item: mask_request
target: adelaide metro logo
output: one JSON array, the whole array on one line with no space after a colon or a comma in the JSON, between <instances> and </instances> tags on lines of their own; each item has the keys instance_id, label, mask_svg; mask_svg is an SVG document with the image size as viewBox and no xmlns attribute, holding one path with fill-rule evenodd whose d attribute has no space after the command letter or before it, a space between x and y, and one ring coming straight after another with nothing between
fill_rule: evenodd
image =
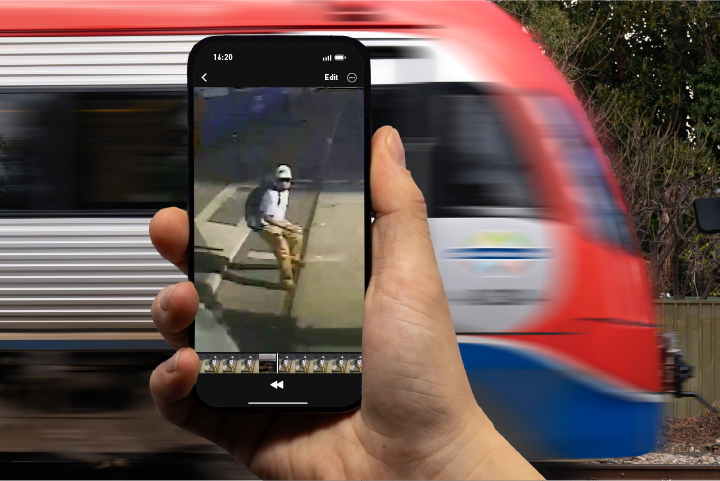
<instances>
[{"instance_id":1,"label":"adelaide metro logo","mask_svg":"<svg viewBox=\"0 0 720 481\"><path fill-rule=\"evenodd\" d=\"M521 232L480 231L472 234L463 241L460 247L444 250L444 259L461 262L471 275L482 277L518 277L526 274L531 267L536 261L551 258L551 249L538 247L529 236Z\"/></svg>"}]
</instances>

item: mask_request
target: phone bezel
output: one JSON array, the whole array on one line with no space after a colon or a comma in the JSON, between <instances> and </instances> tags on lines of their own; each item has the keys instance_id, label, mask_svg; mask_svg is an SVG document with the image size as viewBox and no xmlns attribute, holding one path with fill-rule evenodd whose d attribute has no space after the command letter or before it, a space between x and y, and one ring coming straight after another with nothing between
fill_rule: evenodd
<instances>
[{"instance_id":1,"label":"phone bezel","mask_svg":"<svg viewBox=\"0 0 720 481\"><path fill-rule=\"evenodd\" d=\"M205 38L193 46L188 58L187 71L188 125L187 135L188 161L188 197L187 210L190 227L187 253L188 265L188 280L194 283L194 218L190 219L190 214L194 212L194 86L193 82L195 62L198 52L209 43L220 41L246 42L273 41L301 42L330 40L346 42L354 46L362 56L364 69L363 76L364 118L364 193L365 213L364 217L365 235L365 293L368 288L372 271L371 223L372 207L370 189L370 172L372 128L371 116L370 67L370 57L362 42L350 37L329 35L325 36L319 35L308 36L302 35L219 35ZM357 401L348 406L336 407L265 406L261 407L225 406L213 406L204 401L198 392L197 387L193 386L192 395L195 402L204 409L212 412L223 413L341 413L353 411L361 405L362 397L362 387ZM195 348L195 319L188 330L188 347ZM288 87L294 86L288 83Z\"/></svg>"}]
</instances>

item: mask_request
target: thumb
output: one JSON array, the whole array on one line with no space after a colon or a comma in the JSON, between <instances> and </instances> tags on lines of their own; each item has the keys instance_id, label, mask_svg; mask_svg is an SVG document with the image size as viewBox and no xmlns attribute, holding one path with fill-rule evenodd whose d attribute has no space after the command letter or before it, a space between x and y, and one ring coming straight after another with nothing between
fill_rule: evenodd
<instances>
[{"instance_id":1,"label":"thumb","mask_svg":"<svg viewBox=\"0 0 720 481\"><path fill-rule=\"evenodd\" d=\"M397 130L389 126L385 126L377 130L372 140L371 179L371 189L373 209L377 218L403 211L417 217L421 222L426 222L427 218L424 198L405 166L405 153L403 145Z\"/></svg>"},{"instance_id":2,"label":"thumb","mask_svg":"<svg viewBox=\"0 0 720 481\"><path fill-rule=\"evenodd\" d=\"M375 216L372 231L372 283L397 299L403 299L403 303L413 303L417 307L423 306L424 310L455 343L454 330L441 278L438 269L427 220L427 211L423 195L413 180L411 174L405 167L405 153L398 131L390 126L384 126L377 131L372 140L372 154L370 178L372 203Z\"/></svg>"},{"instance_id":3,"label":"thumb","mask_svg":"<svg viewBox=\"0 0 720 481\"><path fill-rule=\"evenodd\" d=\"M378 130L372 139L372 155L370 175L372 203L376 216L372 226L372 274L366 295L363 328L363 419L379 432L394 437L401 433L414 442L431 434L425 428L409 429L409 424L420 426L445 426L446 433L462 431L477 407L464 370L450 311L432 245L424 198L405 166L405 155L398 132L394 128L386 126Z\"/></svg>"}]
</instances>

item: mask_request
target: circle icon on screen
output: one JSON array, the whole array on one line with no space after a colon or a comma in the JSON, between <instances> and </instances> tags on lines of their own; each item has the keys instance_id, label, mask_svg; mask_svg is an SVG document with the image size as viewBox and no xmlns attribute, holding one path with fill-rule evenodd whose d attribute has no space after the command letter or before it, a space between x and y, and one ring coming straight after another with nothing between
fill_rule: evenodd
<instances>
[{"instance_id":1,"label":"circle icon on screen","mask_svg":"<svg viewBox=\"0 0 720 481\"><path fill-rule=\"evenodd\" d=\"M349 82L354 83L357 79L357 75L353 73L349 73L351 74L348 74L347 79Z\"/></svg>"}]
</instances>

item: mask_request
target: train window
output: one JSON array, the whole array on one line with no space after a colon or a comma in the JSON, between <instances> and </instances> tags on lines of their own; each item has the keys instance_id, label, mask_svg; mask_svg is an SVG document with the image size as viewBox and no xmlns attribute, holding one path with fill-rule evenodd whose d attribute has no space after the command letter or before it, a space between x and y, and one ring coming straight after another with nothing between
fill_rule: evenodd
<instances>
[{"instance_id":1,"label":"train window","mask_svg":"<svg viewBox=\"0 0 720 481\"><path fill-rule=\"evenodd\" d=\"M428 100L426 96L429 86L425 84L400 84L396 85L373 85L371 92L372 112L371 118L373 132L385 125L390 125L397 129L401 136L405 150L406 166L411 173L414 180L424 195L430 216L432 211L433 193L432 157L434 153L435 143L430 130L430 125L428 121Z\"/></svg>"},{"instance_id":2,"label":"train window","mask_svg":"<svg viewBox=\"0 0 720 481\"><path fill-rule=\"evenodd\" d=\"M427 86L423 84L410 84L406 85L388 85L378 86L374 85L371 91L372 103L372 116L373 132L385 125L390 125L397 129L405 144L405 139L414 138L425 138L429 137L428 123L426 119L428 110L426 94Z\"/></svg>"},{"instance_id":3,"label":"train window","mask_svg":"<svg viewBox=\"0 0 720 481\"><path fill-rule=\"evenodd\" d=\"M618 246L632 253L637 253L625 215L619 206L601 167L603 161L598 150L592 146L566 106L558 99L544 95L527 95L522 98L525 102L536 123L541 127L545 136L558 146L562 155L559 156L566 180L575 201L587 215L583 215L584 230L589 236Z\"/></svg>"},{"instance_id":4,"label":"train window","mask_svg":"<svg viewBox=\"0 0 720 481\"><path fill-rule=\"evenodd\" d=\"M0 164L1 170L0 211L19 211L68 212L108 210L133 211L140 209L154 210L172 205L184 208L187 196L186 149L187 104L185 90L172 91L118 91L12 92L0 93Z\"/></svg>"},{"instance_id":5,"label":"train window","mask_svg":"<svg viewBox=\"0 0 720 481\"><path fill-rule=\"evenodd\" d=\"M636 250L624 215L619 207L600 167L600 160L590 144L572 139L563 138L558 140L564 154L562 158L576 201L588 215L583 217L586 223L585 230L590 235L621 247L631 252Z\"/></svg>"},{"instance_id":6,"label":"train window","mask_svg":"<svg viewBox=\"0 0 720 481\"><path fill-rule=\"evenodd\" d=\"M373 86L373 130L385 125L393 125L401 134L406 150L406 164L425 197L429 217L536 217L539 211L526 167L513 143L512 136L513 130L509 120L500 114L490 95L484 95L471 85L436 83L383 86Z\"/></svg>"},{"instance_id":7,"label":"train window","mask_svg":"<svg viewBox=\"0 0 720 481\"><path fill-rule=\"evenodd\" d=\"M513 149L508 125L495 109L489 96L473 95L449 95L440 97L441 139L434 168L438 185L434 207L456 217L461 211L457 208L534 208L535 204L530 193L527 176L517 152Z\"/></svg>"}]
</instances>

